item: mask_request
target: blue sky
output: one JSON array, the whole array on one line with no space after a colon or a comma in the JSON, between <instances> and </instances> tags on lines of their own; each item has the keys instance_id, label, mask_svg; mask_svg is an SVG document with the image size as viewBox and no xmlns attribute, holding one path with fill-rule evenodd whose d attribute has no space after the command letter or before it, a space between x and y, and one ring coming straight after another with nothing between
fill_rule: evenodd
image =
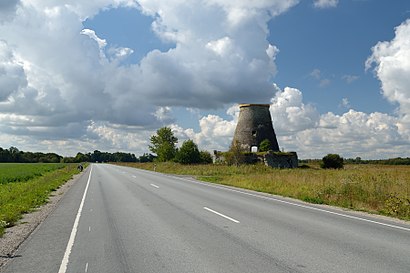
<instances>
[{"instance_id":1,"label":"blue sky","mask_svg":"<svg viewBox=\"0 0 410 273\"><path fill-rule=\"evenodd\" d=\"M344 0L256 0L203 0L192 2L153 0L40 1L12 0L0 7L0 147L15 146L22 150L51 151L66 155L95 150L132 152L138 155L148 151L149 138L160 126L170 126L181 141L192 138L202 150L228 150L238 115L237 103L250 102L271 103L271 113L279 144L284 150L296 150L302 158L318 158L328 153L339 153L345 157L379 158L407 156L410 145L410 93L409 89L410 57L410 2L403 0L388 1Z\"/></svg>"}]
</instances>

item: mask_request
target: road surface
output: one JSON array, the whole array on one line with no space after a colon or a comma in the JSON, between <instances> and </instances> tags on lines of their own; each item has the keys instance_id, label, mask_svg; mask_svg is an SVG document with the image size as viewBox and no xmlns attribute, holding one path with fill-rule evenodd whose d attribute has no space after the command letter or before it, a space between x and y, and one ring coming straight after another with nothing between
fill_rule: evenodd
<instances>
[{"instance_id":1,"label":"road surface","mask_svg":"<svg viewBox=\"0 0 410 273\"><path fill-rule=\"evenodd\" d=\"M194 180L129 168L103 164L93 164L63 198L57 208L33 233L1 272L7 273L42 272L64 273L93 272L97 273L112 272L137 272L146 273L173 272L177 273L190 272L250 272L254 273L267 272L361 272L397 272L410 273L410 225L364 215L311 205L289 199L200 182Z\"/></svg>"}]
</instances>

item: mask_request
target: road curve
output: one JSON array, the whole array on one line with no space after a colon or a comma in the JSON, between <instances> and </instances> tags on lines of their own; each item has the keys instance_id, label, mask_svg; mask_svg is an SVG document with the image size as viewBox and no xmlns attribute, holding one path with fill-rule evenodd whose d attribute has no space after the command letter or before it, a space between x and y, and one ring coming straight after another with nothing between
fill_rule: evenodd
<instances>
[{"instance_id":1,"label":"road curve","mask_svg":"<svg viewBox=\"0 0 410 273\"><path fill-rule=\"evenodd\" d=\"M44 272L94 272L98 273L111 272L224 272L366 272L410 272L410 225L375 217L302 203L294 200L227 187L141 170L104 164L93 164L64 197L57 208L22 245L15 255L1 271L5 273Z\"/></svg>"}]
</instances>

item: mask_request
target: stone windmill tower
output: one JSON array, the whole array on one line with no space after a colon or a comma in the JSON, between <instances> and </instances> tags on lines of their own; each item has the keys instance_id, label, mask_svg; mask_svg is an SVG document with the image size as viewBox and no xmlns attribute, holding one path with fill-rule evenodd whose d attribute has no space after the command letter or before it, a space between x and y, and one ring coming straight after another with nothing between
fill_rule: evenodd
<instances>
[{"instance_id":1,"label":"stone windmill tower","mask_svg":"<svg viewBox=\"0 0 410 273\"><path fill-rule=\"evenodd\" d=\"M233 143L238 142L245 151L251 151L252 147L258 147L263 140L268 139L271 144L270 150L275 151L280 151L279 147L273 127L270 112L269 110L270 104L239 104L240 111L237 125L233 139Z\"/></svg>"}]
</instances>

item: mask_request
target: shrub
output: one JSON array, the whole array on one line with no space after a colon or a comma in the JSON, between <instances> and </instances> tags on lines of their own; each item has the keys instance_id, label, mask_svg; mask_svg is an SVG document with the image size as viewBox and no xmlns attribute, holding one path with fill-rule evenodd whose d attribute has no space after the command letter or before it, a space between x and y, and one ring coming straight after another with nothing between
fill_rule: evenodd
<instances>
[{"instance_id":1,"label":"shrub","mask_svg":"<svg viewBox=\"0 0 410 273\"><path fill-rule=\"evenodd\" d=\"M321 167L325 169L342 169L344 165L343 158L341 157L337 154L329 154L322 158L322 160Z\"/></svg>"},{"instance_id":2,"label":"shrub","mask_svg":"<svg viewBox=\"0 0 410 273\"><path fill-rule=\"evenodd\" d=\"M200 151L200 163L204 164L208 164L213 163L213 160L211 154L207 151Z\"/></svg>"},{"instance_id":3,"label":"shrub","mask_svg":"<svg viewBox=\"0 0 410 273\"><path fill-rule=\"evenodd\" d=\"M271 148L271 144L269 140L267 139L265 139L260 143L259 147L259 151L262 152L266 152L270 150Z\"/></svg>"},{"instance_id":4,"label":"shrub","mask_svg":"<svg viewBox=\"0 0 410 273\"><path fill-rule=\"evenodd\" d=\"M187 140L185 141L184 141L181 147L177 152L175 158L175 162L177 162L183 164L191 164L200 163L201 159L200 152L199 153L198 146L191 140Z\"/></svg>"}]
</instances>

